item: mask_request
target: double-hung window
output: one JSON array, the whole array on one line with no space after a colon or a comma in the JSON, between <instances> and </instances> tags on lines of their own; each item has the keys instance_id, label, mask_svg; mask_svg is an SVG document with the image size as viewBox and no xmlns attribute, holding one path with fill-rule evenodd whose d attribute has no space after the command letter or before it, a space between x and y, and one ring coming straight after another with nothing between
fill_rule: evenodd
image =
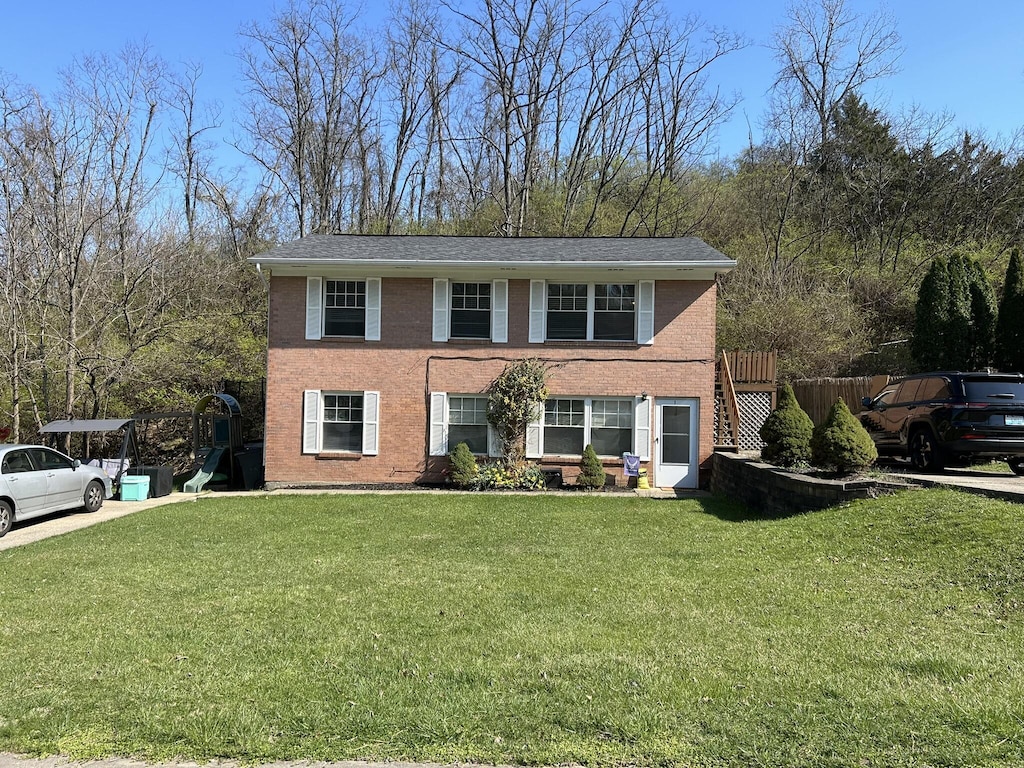
<instances>
[{"instance_id":1,"label":"double-hung window","mask_svg":"<svg viewBox=\"0 0 1024 768\"><path fill-rule=\"evenodd\" d=\"M351 453L373 455L378 454L379 428L379 392L373 391L353 392L308 390L303 393L303 432L302 437L303 453L309 454L330 453Z\"/></svg>"},{"instance_id":2,"label":"double-hung window","mask_svg":"<svg viewBox=\"0 0 1024 768\"><path fill-rule=\"evenodd\" d=\"M491 338L491 301L492 287L491 283L451 282L451 293L450 334L452 338L487 339Z\"/></svg>"},{"instance_id":3,"label":"double-hung window","mask_svg":"<svg viewBox=\"0 0 1024 768\"><path fill-rule=\"evenodd\" d=\"M448 454L461 442L466 443L471 452L478 455L499 456L501 452L495 431L487 419L488 396L484 395L471 395L449 394L445 392L431 392L430 397L430 417L429 450L431 456L442 456Z\"/></svg>"},{"instance_id":4,"label":"double-hung window","mask_svg":"<svg viewBox=\"0 0 1024 768\"><path fill-rule=\"evenodd\" d=\"M581 456L586 444L591 444L599 456L619 458L623 453L635 453L645 458L649 453L650 423L650 401L642 398L576 397L551 397L545 401L542 414L527 428L527 455L534 459L544 456Z\"/></svg>"},{"instance_id":5,"label":"double-hung window","mask_svg":"<svg viewBox=\"0 0 1024 768\"><path fill-rule=\"evenodd\" d=\"M305 338L316 340L327 338L380 340L381 296L381 278L345 279L307 277L306 298Z\"/></svg>"},{"instance_id":6,"label":"double-hung window","mask_svg":"<svg viewBox=\"0 0 1024 768\"><path fill-rule=\"evenodd\" d=\"M363 426L363 394L345 394L323 393L323 427L322 449L326 451L341 451L356 452L361 451Z\"/></svg>"},{"instance_id":7,"label":"double-hung window","mask_svg":"<svg viewBox=\"0 0 1024 768\"><path fill-rule=\"evenodd\" d=\"M489 340L493 343L507 343L508 329L508 279L501 279L485 282L474 282L436 278L433 282L433 305L432 338L433 342L447 342L451 340Z\"/></svg>"},{"instance_id":8,"label":"double-hung window","mask_svg":"<svg viewBox=\"0 0 1024 768\"><path fill-rule=\"evenodd\" d=\"M529 339L532 344L547 341L595 341L651 343L654 335L654 281L641 281L637 283L567 283L533 280L530 289L530 326Z\"/></svg>"},{"instance_id":9,"label":"double-hung window","mask_svg":"<svg viewBox=\"0 0 1024 768\"><path fill-rule=\"evenodd\" d=\"M547 400L544 405L544 453L562 455L581 455L585 446L585 401L581 399L570 399L560 398Z\"/></svg>"},{"instance_id":10,"label":"double-hung window","mask_svg":"<svg viewBox=\"0 0 1024 768\"><path fill-rule=\"evenodd\" d=\"M361 337L365 336L366 305L366 282L361 280L333 280L329 279L324 281L324 336L340 336Z\"/></svg>"},{"instance_id":11,"label":"double-hung window","mask_svg":"<svg viewBox=\"0 0 1024 768\"><path fill-rule=\"evenodd\" d=\"M448 443L449 451L463 441L472 453L487 455L488 451L487 397L473 396L448 396Z\"/></svg>"}]
</instances>

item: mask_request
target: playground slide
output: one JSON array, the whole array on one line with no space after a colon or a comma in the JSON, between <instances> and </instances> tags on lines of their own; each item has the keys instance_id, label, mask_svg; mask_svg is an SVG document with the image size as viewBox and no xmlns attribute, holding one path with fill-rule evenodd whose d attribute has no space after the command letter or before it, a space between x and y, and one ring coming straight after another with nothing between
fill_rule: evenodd
<instances>
[{"instance_id":1,"label":"playground slide","mask_svg":"<svg viewBox=\"0 0 1024 768\"><path fill-rule=\"evenodd\" d=\"M183 492L190 493L198 493L202 491L207 483L212 479L217 469L226 448L214 448L207 456L201 469L189 480L184 485Z\"/></svg>"}]
</instances>

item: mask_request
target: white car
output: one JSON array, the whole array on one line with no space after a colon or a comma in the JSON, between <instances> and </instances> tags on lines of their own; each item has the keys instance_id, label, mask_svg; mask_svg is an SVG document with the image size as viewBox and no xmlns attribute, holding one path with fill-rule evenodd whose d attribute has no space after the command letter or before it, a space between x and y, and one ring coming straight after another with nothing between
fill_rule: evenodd
<instances>
[{"instance_id":1,"label":"white car","mask_svg":"<svg viewBox=\"0 0 1024 768\"><path fill-rule=\"evenodd\" d=\"M103 469L85 465L58 452L42 446L26 445L2 445L0 449L0 537L6 534L15 522L54 512L82 508L89 512L98 511L104 500L112 497L112 484L110 478Z\"/></svg>"}]
</instances>

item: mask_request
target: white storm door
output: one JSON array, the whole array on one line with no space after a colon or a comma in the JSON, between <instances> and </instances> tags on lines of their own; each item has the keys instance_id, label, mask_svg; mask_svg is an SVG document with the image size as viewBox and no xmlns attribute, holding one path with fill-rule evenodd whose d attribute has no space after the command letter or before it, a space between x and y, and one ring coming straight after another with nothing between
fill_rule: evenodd
<instances>
[{"instance_id":1,"label":"white storm door","mask_svg":"<svg viewBox=\"0 0 1024 768\"><path fill-rule=\"evenodd\" d=\"M654 482L658 488L696 488L698 480L698 430L699 402L696 398L679 399L658 399L656 403L655 466Z\"/></svg>"}]
</instances>

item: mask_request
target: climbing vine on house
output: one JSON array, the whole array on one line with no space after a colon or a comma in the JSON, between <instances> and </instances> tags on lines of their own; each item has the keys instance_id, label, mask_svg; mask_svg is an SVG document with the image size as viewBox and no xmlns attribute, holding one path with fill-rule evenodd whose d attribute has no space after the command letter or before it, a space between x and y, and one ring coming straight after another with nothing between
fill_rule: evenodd
<instances>
[{"instance_id":1,"label":"climbing vine on house","mask_svg":"<svg viewBox=\"0 0 1024 768\"><path fill-rule=\"evenodd\" d=\"M487 390L488 397L487 419L494 429L501 447L504 466L511 469L519 467L524 460L526 435L528 424L537 418L541 407L548 395L547 382L548 366L534 357L507 363L502 372L492 381Z\"/></svg>"}]
</instances>

